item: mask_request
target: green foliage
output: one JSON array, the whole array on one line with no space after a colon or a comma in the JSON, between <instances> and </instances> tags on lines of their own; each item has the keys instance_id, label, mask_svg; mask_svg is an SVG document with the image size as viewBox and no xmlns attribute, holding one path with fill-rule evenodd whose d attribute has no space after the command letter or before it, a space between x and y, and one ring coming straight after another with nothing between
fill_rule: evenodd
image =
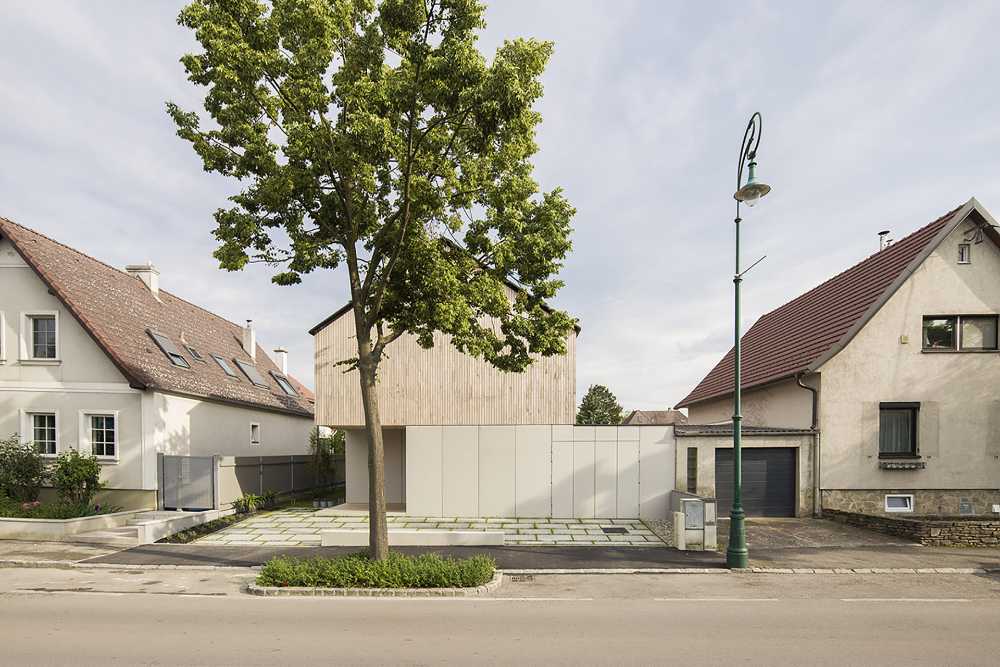
<instances>
[{"instance_id":1,"label":"green foliage","mask_svg":"<svg viewBox=\"0 0 1000 667\"><path fill-rule=\"evenodd\" d=\"M488 556L478 555L463 559L457 559L431 554L409 556L391 551L385 560L372 560L365 554L355 554L331 559L322 557L303 559L284 556L276 557L265 564L257 580L259 585L270 586L376 588L435 588L480 586L490 581L494 574L495 562Z\"/></svg>"},{"instance_id":2,"label":"green foliage","mask_svg":"<svg viewBox=\"0 0 1000 667\"><path fill-rule=\"evenodd\" d=\"M85 517L122 511L118 507L110 506L97 506L85 503L75 503L60 501L55 503L21 502L0 495L0 517L42 519L65 519Z\"/></svg>"},{"instance_id":3,"label":"green foliage","mask_svg":"<svg viewBox=\"0 0 1000 667\"><path fill-rule=\"evenodd\" d=\"M205 88L204 108L209 118L167 103L179 136L192 144L207 171L231 177L243 190L229 198L234 206L215 212L216 257L225 270L238 270L255 261L277 267L274 283L298 284L304 273L346 265L359 333L359 358L344 361L372 377L386 345L406 331L416 335L423 346L431 347L435 331L445 332L458 349L508 371L522 371L538 356L562 354L573 321L566 313L544 306L563 284L556 277L570 248L572 208L559 189L542 194L532 175L536 128L542 117L533 107L542 94L541 78L553 44L524 38L504 42L489 62L477 48L477 34L484 26L484 5L474 0L344 0L194 0L180 12L178 23L192 30L201 50L181 58L190 81ZM508 297L507 282L523 288L516 298Z\"/></svg>"},{"instance_id":4,"label":"green foliage","mask_svg":"<svg viewBox=\"0 0 1000 667\"><path fill-rule=\"evenodd\" d=\"M100 480L101 469L98 460L93 456L81 453L74 449L70 449L59 454L56 460L51 476L52 484L56 489L62 501L72 505L86 506L90 504L94 496L103 486Z\"/></svg>"},{"instance_id":5,"label":"green foliage","mask_svg":"<svg viewBox=\"0 0 1000 667\"><path fill-rule=\"evenodd\" d=\"M323 487L329 486L335 481L336 461L344 456L345 450L346 435L343 431L335 430L331 436L323 436L320 427L316 426L310 431L309 440L310 453L312 458L310 464L315 476L317 485Z\"/></svg>"},{"instance_id":6,"label":"green foliage","mask_svg":"<svg viewBox=\"0 0 1000 667\"><path fill-rule=\"evenodd\" d=\"M41 486L46 482L47 472L45 461L32 443L21 443L17 434L0 441L0 496L6 495L18 502L31 502L37 500Z\"/></svg>"},{"instance_id":7,"label":"green foliage","mask_svg":"<svg viewBox=\"0 0 1000 667\"><path fill-rule=\"evenodd\" d=\"M233 501L233 508L238 514L251 513L256 512L263 504L263 496L249 492L245 492L241 497Z\"/></svg>"},{"instance_id":8,"label":"green foliage","mask_svg":"<svg viewBox=\"0 0 1000 667\"><path fill-rule=\"evenodd\" d=\"M275 489L266 489L260 496L260 508L272 508L277 505L278 493Z\"/></svg>"},{"instance_id":9,"label":"green foliage","mask_svg":"<svg viewBox=\"0 0 1000 667\"><path fill-rule=\"evenodd\" d=\"M197 525L159 540L157 542L166 543L177 543L182 544L191 542L201 537L218 531L245 520L249 517L245 514L231 514L205 523Z\"/></svg>"},{"instance_id":10,"label":"green foliage","mask_svg":"<svg viewBox=\"0 0 1000 667\"><path fill-rule=\"evenodd\" d=\"M621 423L623 416L623 409L615 396L605 385L591 385L580 404L575 422L579 425L617 425Z\"/></svg>"}]
</instances>

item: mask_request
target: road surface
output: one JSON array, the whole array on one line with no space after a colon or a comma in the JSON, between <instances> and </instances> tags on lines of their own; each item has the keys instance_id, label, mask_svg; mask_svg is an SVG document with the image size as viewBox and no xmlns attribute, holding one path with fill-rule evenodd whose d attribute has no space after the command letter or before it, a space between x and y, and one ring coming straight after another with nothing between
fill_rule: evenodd
<instances>
[{"instance_id":1,"label":"road surface","mask_svg":"<svg viewBox=\"0 0 1000 667\"><path fill-rule=\"evenodd\" d=\"M995 665L1000 649L1000 579L982 575L552 575L506 584L488 599L394 599L256 598L238 592L249 571L224 574L201 571L0 569L0 642L3 664L131 665L492 664L644 664L661 663L795 665L909 664Z\"/></svg>"}]
</instances>

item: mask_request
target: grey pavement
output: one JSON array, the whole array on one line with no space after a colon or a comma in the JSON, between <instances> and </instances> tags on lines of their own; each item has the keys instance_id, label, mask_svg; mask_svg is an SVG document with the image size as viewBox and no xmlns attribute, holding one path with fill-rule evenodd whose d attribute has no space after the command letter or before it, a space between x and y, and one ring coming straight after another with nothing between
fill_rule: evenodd
<instances>
[{"instance_id":1,"label":"grey pavement","mask_svg":"<svg viewBox=\"0 0 1000 667\"><path fill-rule=\"evenodd\" d=\"M252 665L303 664L647 664L676 663L696 664L837 665L994 665L1000 646L1000 581L984 575L819 575L797 576L732 574L678 575L547 575L505 584L488 598L418 599L255 598L239 593L239 586L250 574L188 571L0 569L0 627L4 627L4 662L18 665L229 664Z\"/></svg>"},{"instance_id":2,"label":"grey pavement","mask_svg":"<svg viewBox=\"0 0 1000 667\"><path fill-rule=\"evenodd\" d=\"M506 544L525 546L560 545L603 545L611 543L642 547L665 546L658 536L639 519L596 519L528 517L516 518L426 517L389 514L387 518L388 528L420 531L445 530L504 531ZM321 541L320 532L325 529L344 529L367 533L369 529L367 514L336 514L329 511L295 507L279 510L255 516L197 540L197 544L217 546L318 546ZM614 529L620 534L609 534L604 528Z\"/></svg>"},{"instance_id":3,"label":"grey pavement","mask_svg":"<svg viewBox=\"0 0 1000 667\"><path fill-rule=\"evenodd\" d=\"M714 552L683 552L662 547L618 546L538 546L508 545L495 547L393 547L394 551L411 554L432 553L461 557L484 553L492 556L500 569L578 569L611 568L637 569L644 568L721 568L724 564L722 555ZM329 547L207 546L197 542L185 545L159 544L145 545L95 558L87 562L110 564L153 565L217 565L242 567L260 565L279 555L302 557L324 556L329 557L365 551L360 547Z\"/></svg>"}]
</instances>

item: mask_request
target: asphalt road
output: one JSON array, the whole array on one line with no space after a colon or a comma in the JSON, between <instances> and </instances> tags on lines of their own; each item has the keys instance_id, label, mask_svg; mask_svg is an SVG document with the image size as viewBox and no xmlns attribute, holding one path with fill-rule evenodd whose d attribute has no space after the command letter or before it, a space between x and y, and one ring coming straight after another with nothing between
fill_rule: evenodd
<instances>
[{"instance_id":1,"label":"asphalt road","mask_svg":"<svg viewBox=\"0 0 1000 667\"><path fill-rule=\"evenodd\" d=\"M0 570L0 663L16 665L53 664L94 665L146 664L223 665L347 664L650 664L654 663L803 665L902 664L995 665L1000 646L1000 580L990 576L948 575L550 575L504 585L494 597L483 599L395 599L255 598L238 593L239 576L187 571L78 571Z\"/></svg>"}]
</instances>

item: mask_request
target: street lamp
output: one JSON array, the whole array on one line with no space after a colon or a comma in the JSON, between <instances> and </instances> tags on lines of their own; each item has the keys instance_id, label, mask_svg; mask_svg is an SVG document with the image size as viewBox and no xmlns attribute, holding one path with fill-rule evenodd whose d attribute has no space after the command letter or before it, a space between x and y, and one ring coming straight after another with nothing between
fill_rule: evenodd
<instances>
[{"instance_id":1,"label":"street lamp","mask_svg":"<svg viewBox=\"0 0 1000 667\"><path fill-rule=\"evenodd\" d=\"M770 186L756 180L756 154L762 132L762 120L759 112L755 112L748 123L741 147L738 165L735 221L736 228L734 289L735 298L734 353L733 448L734 474L729 540L726 557L728 568L746 568L748 564L748 553L745 536L745 513L742 506L741 398L741 346L740 315L741 304L740 287L745 270L741 272L740 253L740 203L752 207L771 190ZM744 163L748 166L748 181L743 184L743 173Z\"/></svg>"}]
</instances>

